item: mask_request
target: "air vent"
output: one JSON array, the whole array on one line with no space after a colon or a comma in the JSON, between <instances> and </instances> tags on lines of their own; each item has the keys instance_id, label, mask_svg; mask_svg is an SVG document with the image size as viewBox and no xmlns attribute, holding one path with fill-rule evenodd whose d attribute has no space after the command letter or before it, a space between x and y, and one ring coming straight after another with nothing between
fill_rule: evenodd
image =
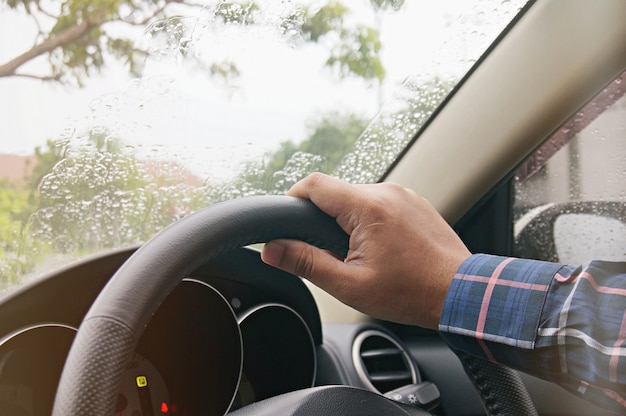
<instances>
[{"instance_id":1,"label":"air vent","mask_svg":"<svg viewBox=\"0 0 626 416\"><path fill-rule=\"evenodd\" d=\"M410 384L414 384L418 382L417 370L406 349L390 336L383 332L376 330L369 330L357 335L353 345L353 359L356 370L363 383L372 390L383 394L394 389Z\"/></svg>"}]
</instances>

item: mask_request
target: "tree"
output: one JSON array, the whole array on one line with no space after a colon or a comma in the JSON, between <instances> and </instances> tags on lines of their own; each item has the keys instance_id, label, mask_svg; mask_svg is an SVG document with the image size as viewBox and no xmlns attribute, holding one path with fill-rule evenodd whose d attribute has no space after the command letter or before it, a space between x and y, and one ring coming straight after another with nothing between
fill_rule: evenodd
<instances>
[{"instance_id":1,"label":"tree","mask_svg":"<svg viewBox=\"0 0 626 416\"><path fill-rule=\"evenodd\" d=\"M44 244L33 239L29 235L28 228L23 219L23 213L33 210L28 198L29 192L19 188L5 181L0 181L0 287L17 281L16 277L30 271L45 249Z\"/></svg>"},{"instance_id":2,"label":"tree","mask_svg":"<svg viewBox=\"0 0 626 416\"><path fill-rule=\"evenodd\" d=\"M339 1L330 0L327 4L317 9L306 6L296 10L283 21L283 29L293 37L301 38L305 41L320 42L328 38L336 39L330 48L330 55L326 61L327 66L335 69L341 78L352 75L368 80L377 80L381 83L385 77L385 70L379 55L381 47L378 30L361 24L351 28L345 24L346 17L350 12L348 8Z\"/></svg>"},{"instance_id":3,"label":"tree","mask_svg":"<svg viewBox=\"0 0 626 416\"><path fill-rule=\"evenodd\" d=\"M378 181L393 162L426 122L451 90L453 83L436 78L429 81L407 79L394 98L393 111L382 112L371 122L352 114L329 114L310 123L309 137L297 144L290 140L282 142L278 149L262 162L249 162L242 170L241 174L229 183L208 190L207 204L244 196L285 193L291 186L311 172L316 171L328 173L353 183L370 183Z\"/></svg>"},{"instance_id":4,"label":"tree","mask_svg":"<svg viewBox=\"0 0 626 416\"><path fill-rule=\"evenodd\" d=\"M187 181L167 170L179 168L157 160L153 165L140 159L123 145L122 138L114 138L104 129L94 126L84 134L76 133L71 139L51 140L35 150L37 161L29 181L30 190L19 191L2 189L4 201L12 200L11 216L0 220L7 239L12 238L15 243L0 253L1 268L10 263L11 273L19 275L37 262L39 253L48 249L55 253L83 253L145 241L162 228L203 205L218 200L251 194L283 192L312 169L332 173L367 123L356 115L332 114L312 122L308 139L301 143L286 141L263 164L251 163L235 181L219 186ZM199 13L191 20L178 16L186 11L206 11L203 5L187 0L69 0L62 2L45 2L38 0L0 0L0 6L25 14L33 20L37 32L32 47L0 66L0 77L22 77L82 86L88 77L104 69L111 60L123 62L131 73L139 75L144 61L151 51L139 47L128 29L147 27L148 35L163 41L166 48L177 57L200 59L193 51L192 23L200 19L211 28L268 24L263 3L254 1L220 1L211 6L210 13ZM377 30L364 25L355 25L349 17L351 10L338 0L331 0L319 6L293 4L283 15L269 19L275 25L277 17L285 41L291 44L317 44L328 52L325 65L340 77L354 76L369 81L383 82L385 71L379 58L380 44ZM211 76L228 81L240 75L236 62L200 62ZM31 61L46 59L48 66L31 66Z\"/></svg>"},{"instance_id":5,"label":"tree","mask_svg":"<svg viewBox=\"0 0 626 416\"><path fill-rule=\"evenodd\" d=\"M29 221L30 234L51 246L56 252L65 253L88 252L137 243L148 239L161 229L198 207L201 199L202 188L185 181L183 176L174 179L172 164L154 163L149 165L139 160L123 146L120 140L110 136L106 130L94 129L85 137L67 144L63 152L63 156L42 179L38 187L38 203ZM48 155L48 151L41 151L39 155Z\"/></svg>"},{"instance_id":6,"label":"tree","mask_svg":"<svg viewBox=\"0 0 626 416\"><path fill-rule=\"evenodd\" d=\"M368 121L353 114L332 113L310 122L309 127L309 137L298 144L290 140L282 142L279 148L264 161L248 163L243 170L242 174L220 191L227 197L241 196L234 189L243 189L248 194L284 193L294 184L310 172L315 171L330 173L334 171L341 160L352 148L355 142L367 125Z\"/></svg>"},{"instance_id":7,"label":"tree","mask_svg":"<svg viewBox=\"0 0 626 416\"><path fill-rule=\"evenodd\" d=\"M396 11L400 10L404 4L405 0L369 0L372 6L377 12L383 10L387 10L392 9L390 10Z\"/></svg>"},{"instance_id":8,"label":"tree","mask_svg":"<svg viewBox=\"0 0 626 416\"><path fill-rule=\"evenodd\" d=\"M179 54L198 59L188 52L192 40L188 33L192 30L185 26L185 19L179 16L184 12L199 11L206 6L191 0L71 0L60 2L45 2L38 0L2 0L3 4L12 10L24 13L31 18L38 31L33 45L27 50L0 66L0 77L24 77L82 85L86 78L100 71L110 59L116 59L124 63L132 75L139 75L144 60L149 54L148 50L140 48L127 29L147 27L150 34L156 36L166 34L169 43ZM307 42L318 42L332 32L338 35L338 42L331 46L327 65L338 68L340 76L351 74L368 79L376 78L381 81L384 77L384 70L377 54L380 48L376 29L360 26L352 29L345 26L344 19L350 10L339 2L333 0L315 11L308 7L299 8L283 18L283 28L288 39L295 31ZM257 25L257 15L263 12L261 4L254 1L222 1L213 6L210 25ZM228 79L239 75L235 62L201 62L211 75ZM28 72L26 64L42 56L50 63L48 69L42 72Z\"/></svg>"},{"instance_id":9,"label":"tree","mask_svg":"<svg viewBox=\"0 0 626 416\"><path fill-rule=\"evenodd\" d=\"M42 180L45 175L52 171L53 167L64 158L65 147L61 142L48 139L44 146L37 146L34 150L36 162L30 175L27 179L29 187L32 192L31 196L33 196Z\"/></svg>"},{"instance_id":10,"label":"tree","mask_svg":"<svg viewBox=\"0 0 626 416\"><path fill-rule=\"evenodd\" d=\"M428 81L413 79L408 79L404 82L393 100L393 111L387 112L383 111L373 120L355 144L354 150L345 156L332 174L354 183L370 183L378 181L411 140L417 135L419 129L426 125L427 121L443 101L452 89L453 83L436 78Z\"/></svg>"},{"instance_id":11,"label":"tree","mask_svg":"<svg viewBox=\"0 0 626 416\"><path fill-rule=\"evenodd\" d=\"M129 26L142 26L152 19L165 17L170 4L179 2L170 0L158 1L116 0L106 0L95 2L87 0L70 0L62 2L43 2L36 0L4 0L5 5L10 9L26 13L33 21L38 30L34 44L26 51L0 66L0 77L15 76L26 77L63 82L76 81L80 86L84 78L101 69L105 63L105 51L114 56L125 61L130 71L136 74L139 60L146 52L137 49L129 39L114 35L108 28L111 23L116 22ZM30 73L22 69L27 63L40 56L46 57L50 65L49 70L44 73Z\"/></svg>"},{"instance_id":12,"label":"tree","mask_svg":"<svg viewBox=\"0 0 626 416\"><path fill-rule=\"evenodd\" d=\"M367 125L367 120L350 113L332 113L308 122L309 137L297 145L291 141L282 142L277 152L273 153L266 164L266 172L273 174L284 167L291 157L298 152L323 155L324 159L323 171L329 173L333 171L346 153L351 150L355 142Z\"/></svg>"},{"instance_id":13,"label":"tree","mask_svg":"<svg viewBox=\"0 0 626 416\"><path fill-rule=\"evenodd\" d=\"M110 240L125 239L124 233L117 227L122 223L125 206L124 202L131 192L142 185L140 172L132 155L123 154L115 143L115 139L108 137L106 131L92 130L82 143L65 144L64 155L41 180L37 189L38 205L30 219L32 234L40 240L48 242L58 253L71 253L77 251L91 251L112 245ZM50 154L44 151L41 155Z\"/></svg>"},{"instance_id":14,"label":"tree","mask_svg":"<svg viewBox=\"0 0 626 416\"><path fill-rule=\"evenodd\" d=\"M383 12L390 10L397 11L401 9L404 4L404 0L370 0L370 3L373 8L375 12L375 17L376 27L379 37L382 30L382 24ZM382 106L383 101L382 90L380 83L378 86L378 100L379 106ZM380 53L380 48L379 46L377 53Z\"/></svg>"}]
</instances>

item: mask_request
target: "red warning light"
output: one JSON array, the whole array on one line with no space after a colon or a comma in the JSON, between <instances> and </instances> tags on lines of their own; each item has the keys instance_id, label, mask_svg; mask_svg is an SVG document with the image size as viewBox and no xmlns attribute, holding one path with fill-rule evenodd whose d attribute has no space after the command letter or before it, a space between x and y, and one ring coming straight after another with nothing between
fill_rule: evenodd
<instances>
[{"instance_id":1,"label":"red warning light","mask_svg":"<svg viewBox=\"0 0 626 416\"><path fill-rule=\"evenodd\" d=\"M161 413L165 414L169 412L169 408L167 403L166 402L162 402L161 405L161 409L160 407Z\"/></svg>"}]
</instances>

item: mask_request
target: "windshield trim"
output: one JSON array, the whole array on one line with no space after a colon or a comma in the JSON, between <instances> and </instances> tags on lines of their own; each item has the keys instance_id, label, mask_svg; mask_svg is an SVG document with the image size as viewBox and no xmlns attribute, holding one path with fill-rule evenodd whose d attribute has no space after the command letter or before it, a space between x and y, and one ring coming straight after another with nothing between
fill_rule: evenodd
<instances>
[{"instance_id":1,"label":"windshield trim","mask_svg":"<svg viewBox=\"0 0 626 416\"><path fill-rule=\"evenodd\" d=\"M519 11L516 15L498 35L495 39L481 55L465 74L455 85L446 97L437 107L425 123L420 127L412 138L397 156L393 162L388 167L382 176L380 177L378 182L385 182L396 167L415 143L419 140L420 136L424 133L447 105L468 80L497 47L500 43L525 15L536 2L538 0L529 0Z\"/></svg>"}]
</instances>

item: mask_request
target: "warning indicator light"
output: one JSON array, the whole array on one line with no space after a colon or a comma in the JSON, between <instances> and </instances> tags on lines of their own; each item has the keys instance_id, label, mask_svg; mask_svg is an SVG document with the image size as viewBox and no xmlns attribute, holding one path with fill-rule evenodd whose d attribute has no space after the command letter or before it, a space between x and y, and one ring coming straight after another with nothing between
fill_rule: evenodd
<instances>
[{"instance_id":1,"label":"warning indicator light","mask_svg":"<svg viewBox=\"0 0 626 416\"><path fill-rule=\"evenodd\" d=\"M162 402L161 405L161 413L165 414L169 412L169 408L167 403L166 402Z\"/></svg>"},{"instance_id":2,"label":"warning indicator light","mask_svg":"<svg viewBox=\"0 0 626 416\"><path fill-rule=\"evenodd\" d=\"M136 384L138 388L146 387L148 384L147 377L141 375L136 377Z\"/></svg>"}]
</instances>

